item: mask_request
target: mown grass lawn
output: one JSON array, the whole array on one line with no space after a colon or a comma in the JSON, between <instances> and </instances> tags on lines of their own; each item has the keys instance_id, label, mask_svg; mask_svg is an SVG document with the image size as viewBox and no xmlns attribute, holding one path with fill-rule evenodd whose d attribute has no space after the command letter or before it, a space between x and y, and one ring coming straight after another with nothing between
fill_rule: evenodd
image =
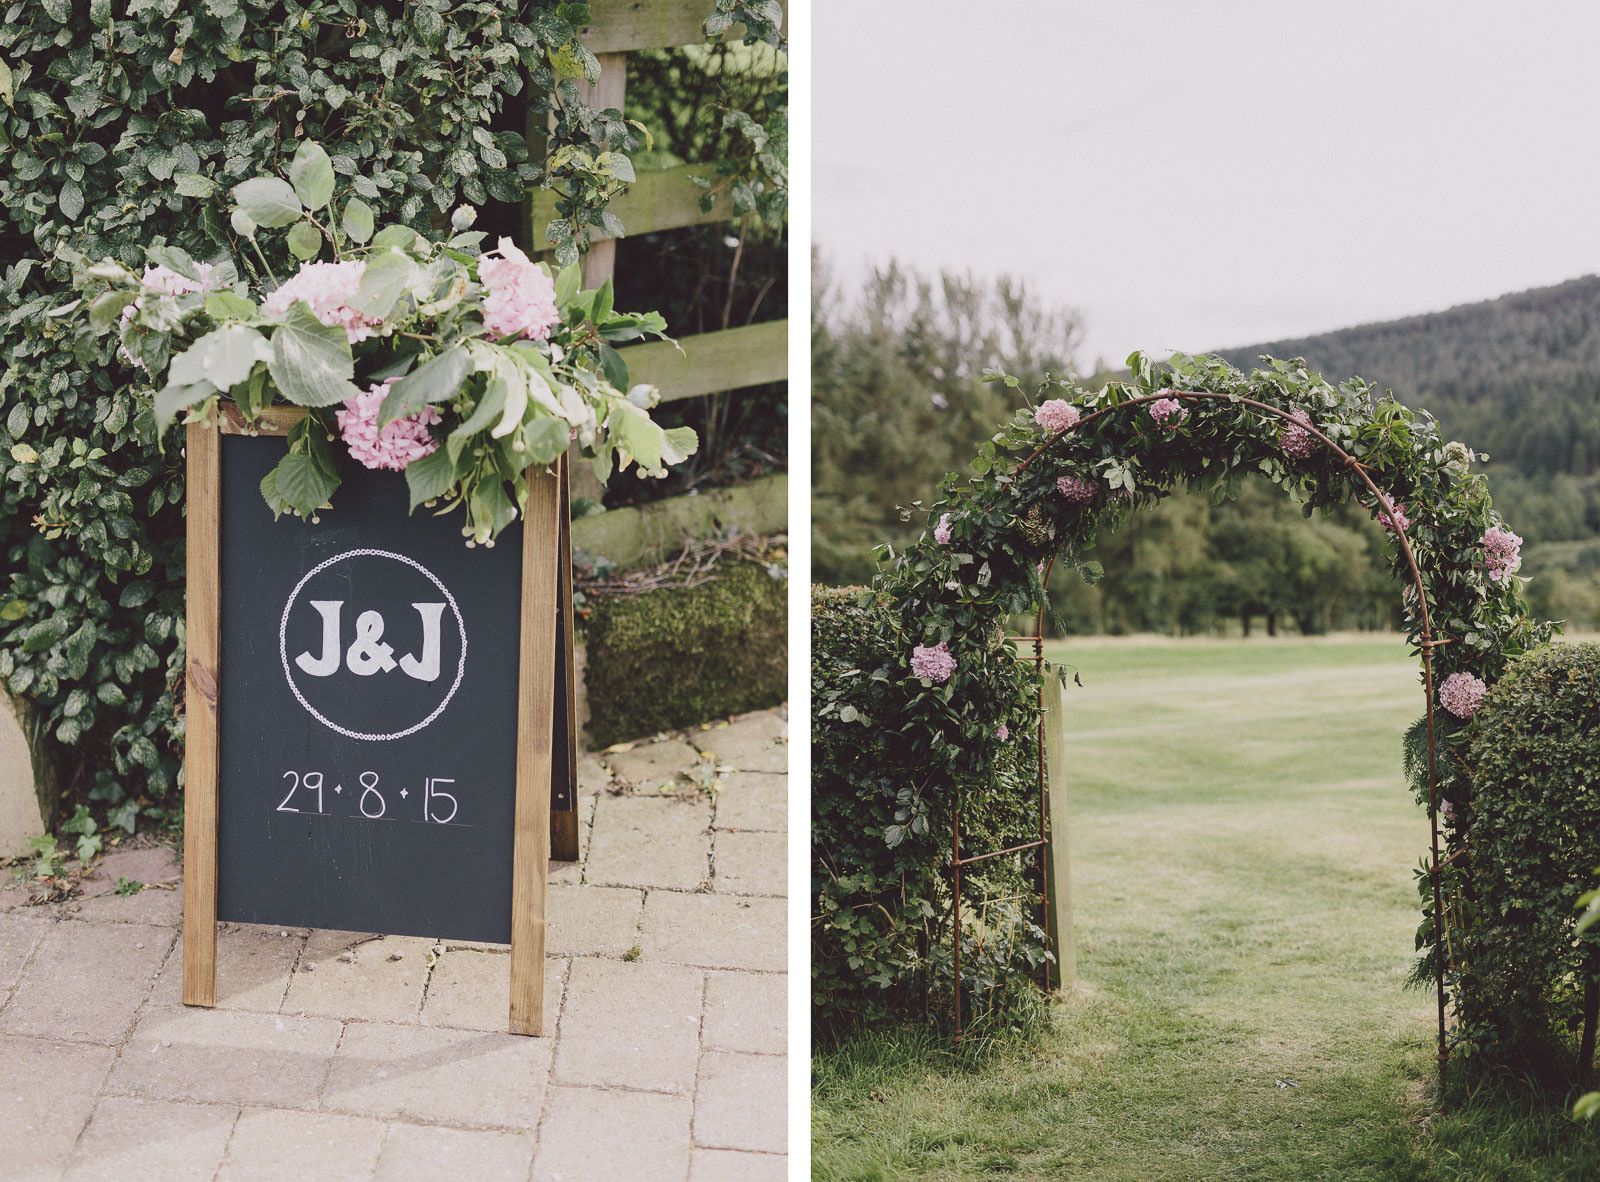
<instances>
[{"instance_id":1,"label":"mown grass lawn","mask_svg":"<svg viewBox=\"0 0 1600 1182\"><path fill-rule=\"evenodd\" d=\"M1405 988L1418 912L1413 872L1427 849L1427 820L1401 782L1400 734L1424 709L1417 670L1398 637L1308 639L1079 641L1054 647L1052 658L1077 666L1086 688L1068 688L1069 766L1074 777L1071 824L1079 981L1041 1044L958 1063L944 1044L917 1031L879 1031L814 1056L813 1179L980 1179L1563 1179L1600 1178L1600 1130L1573 1124L1560 1106L1512 1089L1435 1103L1433 992Z\"/></svg>"}]
</instances>

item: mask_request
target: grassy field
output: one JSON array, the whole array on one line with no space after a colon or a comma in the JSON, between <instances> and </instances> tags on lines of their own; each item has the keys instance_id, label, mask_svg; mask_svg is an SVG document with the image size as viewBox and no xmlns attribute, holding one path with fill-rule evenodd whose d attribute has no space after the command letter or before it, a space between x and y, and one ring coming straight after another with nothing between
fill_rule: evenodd
<instances>
[{"instance_id":1,"label":"grassy field","mask_svg":"<svg viewBox=\"0 0 1600 1182\"><path fill-rule=\"evenodd\" d=\"M813 1179L1019 1179L1565 1179L1600 1178L1598 1130L1574 1125L1560 1108L1509 1091L1435 1107L1433 993L1405 989L1418 913L1412 872L1427 850L1427 821L1400 781L1400 734L1423 709L1417 669L1396 637L1236 641L1085 640L1057 646L1051 658L1075 665L1086 687L1067 690L1074 897L1080 980L1038 1048L994 1052L977 1064L956 1062L944 1045L915 1031L877 1032L814 1058Z\"/></svg>"}]
</instances>

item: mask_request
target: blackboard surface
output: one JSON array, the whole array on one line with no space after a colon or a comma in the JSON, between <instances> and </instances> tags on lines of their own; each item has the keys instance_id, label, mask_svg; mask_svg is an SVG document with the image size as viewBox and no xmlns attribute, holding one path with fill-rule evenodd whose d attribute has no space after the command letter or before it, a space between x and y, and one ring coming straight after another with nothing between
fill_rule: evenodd
<instances>
[{"instance_id":1,"label":"blackboard surface","mask_svg":"<svg viewBox=\"0 0 1600 1182\"><path fill-rule=\"evenodd\" d=\"M314 525L289 516L274 520L257 487L285 450L281 437L223 436L221 459L218 919L509 943L517 728L521 522L508 526L492 549L465 547L459 511L439 518L423 508L408 517L405 478L347 463L334 505ZM553 780L562 783L567 753L557 744Z\"/></svg>"}]
</instances>

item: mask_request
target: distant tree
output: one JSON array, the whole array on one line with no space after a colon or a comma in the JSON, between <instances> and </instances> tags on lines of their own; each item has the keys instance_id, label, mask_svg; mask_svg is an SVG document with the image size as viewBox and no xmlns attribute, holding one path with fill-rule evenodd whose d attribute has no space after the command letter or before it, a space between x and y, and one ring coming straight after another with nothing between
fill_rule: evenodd
<instances>
[{"instance_id":1,"label":"distant tree","mask_svg":"<svg viewBox=\"0 0 1600 1182\"><path fill-rule=\"evenodd\" d=\"M983 370L998 366L1033 383L1045 373L1070 374L1081 328L1077 313L1044 306L1023 283L1003 277L990 282L952 273L932 277L894 261L872 272L861 291L847 297L839 291L824 264L814 260L812 362L813 579L829 584L866 582L873 573L872 547L915 537L927 525L924 520L901 521L900 510L929 495L945 472L965 468L978 445L1013 408L1007 391L982 382Z\"/></svg>"}]
</instances>

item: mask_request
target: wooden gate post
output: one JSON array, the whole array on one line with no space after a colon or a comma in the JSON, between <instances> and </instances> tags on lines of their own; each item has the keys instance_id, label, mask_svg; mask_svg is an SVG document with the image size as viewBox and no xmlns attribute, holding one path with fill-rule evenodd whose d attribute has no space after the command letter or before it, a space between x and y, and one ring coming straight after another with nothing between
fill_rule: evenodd
<instances>
[{"instance_id":1,"label":"wooden gate post","mask_svg":"<svg viewBox=\"0 0 1600 1182\"><path fill-rule=\"evenodd\" d=\"M1046 879L1048 896L1047 931L1050 946L1057 958L1056 974L1060 988L1067 988L1076 982L1075 944L1073 935L1065 739L1064 730L1065 722L1062 685L1054 674L1047 673L1043 687L1046 793L1050 841L1047 848Z\"/></svg>"}]
</instances>

